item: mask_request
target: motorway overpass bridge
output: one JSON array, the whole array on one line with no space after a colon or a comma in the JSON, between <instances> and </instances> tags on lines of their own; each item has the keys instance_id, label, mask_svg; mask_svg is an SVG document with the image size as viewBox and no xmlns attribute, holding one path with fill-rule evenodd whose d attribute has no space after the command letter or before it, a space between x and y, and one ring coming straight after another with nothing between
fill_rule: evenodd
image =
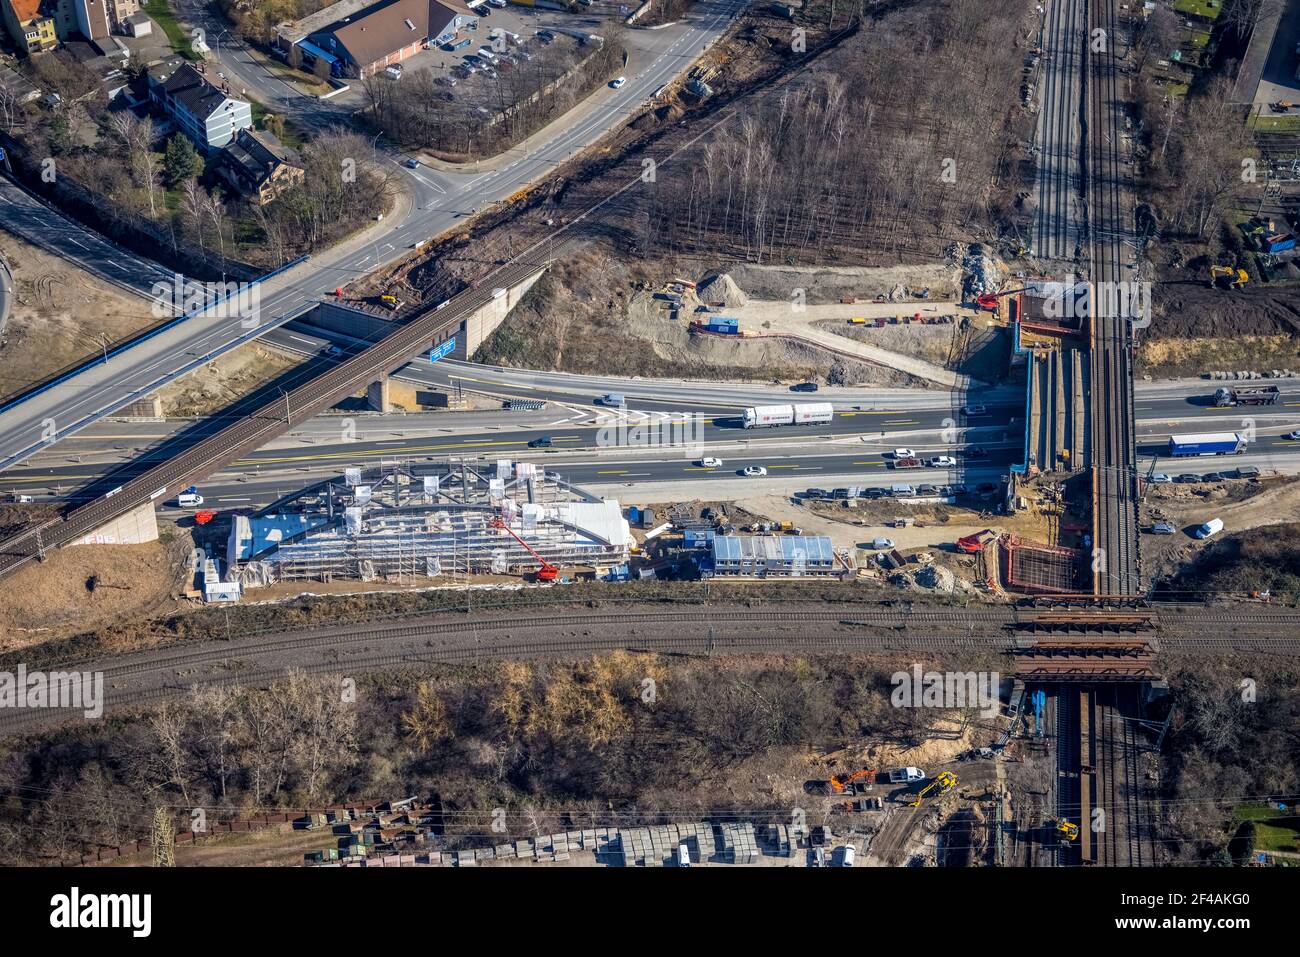
<instances>
[{"instance_id":1,"label":"motorway overpass bridge","mask_svg":"<svg viewBox=\"0 0 1300 957\"><path fill-rule=\"evenodd\" d=\"M481 282L399 327L373 345L243 416L208 437L97 498L70 509L65 514L25 530L0 543L0 577L43 555L48 549L93 539L98 530L126 521L133 525L147 513L150 521L155 504L252 451L306 419L374 382L381 382L416 355L449 342L456 332L485 311L503 313L546 269L546 261L515 260L490 272Z\"/></svg>"}]
</instances>

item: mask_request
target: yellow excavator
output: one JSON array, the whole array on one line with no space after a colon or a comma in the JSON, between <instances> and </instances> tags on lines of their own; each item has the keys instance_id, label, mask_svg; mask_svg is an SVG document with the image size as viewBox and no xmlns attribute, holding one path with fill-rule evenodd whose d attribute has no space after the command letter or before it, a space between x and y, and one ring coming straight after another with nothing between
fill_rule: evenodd
<instances>
[{"instance_id":1,"label":"yellow excavator","mask_svg":"<svg viewBox=\"0 0 1300 957\"><path fill-rule=\"evenodd\" d=\"M946 793L956 786L958 778L950 771L943 771L937 776L917 794L915 799L910 806L914 808L919 808L925 799L932 794L938 796Z\"/></svg>"},{"instance_id":2,"label":"yellow excavator","mask_svg":"<svg viewBox=\"0 0 1300 957\"><path fill-rule=\"evenodd\" d=\"M1063 818L1056 821L1056 831L1061 840L1070 843L1078 840L1079 836L1079 826L1068 820Z\"/></svg>"},{"instance_id":3,"label":"yellow excavator","mask_svg":"<svg viewBox=\"0 0 1300 957\"><path fill-rule=\"evenodd\" d=\"M1210 267L1210 285L1216 288L1228 290L1241 288L1249 282L1249 274L1245 269L1229 266L1221 266L1215 265Z\"/></svg>"}]
</instances>

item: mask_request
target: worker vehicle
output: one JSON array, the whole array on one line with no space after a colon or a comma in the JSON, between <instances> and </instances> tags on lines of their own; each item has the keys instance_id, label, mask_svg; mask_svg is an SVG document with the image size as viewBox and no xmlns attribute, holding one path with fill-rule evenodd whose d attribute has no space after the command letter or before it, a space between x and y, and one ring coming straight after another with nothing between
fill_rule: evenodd
<instances>
[{"instance_id":1,"label":"worker vehicle","mask_svg":"<svg viewBox=\"0 0 1300 957\"><path fill-rule=\"evenodd\" d=\"M1191 484L1199 482L1200 476L1193 473L1181 473L1174 478L1176 484Z\"/></svg>"},{"instance_id":2,"label":"worker vehicle","mask_svg":"<svg viewBox=\"0 0 1300 957\"><path fill-rule=\"evenodd\" d=\"M839 850L840 867L853 867L855 862L856 853L854 845L843 845Z\"/></svg>"},{"instance_id":3,"label":"worker vehicle","mask_svg":"<svg viewBox=\"0 0 1300 957\"><path fill-rule=\"evenodd\" d=\"M1056 821L1056 832L1063 841L1068 842L1073 842L1079 839L1079 826L1073 822L1063 818Z\"/></svg>"},{"instance_id":4,"label":"worker vehicle","mask_svg":"<svg viewBox=\"0 0 1300 957\"><path fill-rule=\"evenodd\" d=\"M1215 288L1228 290L1240 288L1249 282L1249 274L1245 269L1229 266L1217 266L1210 266L1210 285Z\"/></svg>"},{"instance_id":5,"label":"worker vehicle","mask_svg":"<svg viewBox=\"0 0 1300 957\"><path fill-rule=\"evenodd\" d=\"M951 468L956 467L957 463L956 459L950 456L944 455L933 457L927 461L927 465L932 468Z\"/></svg>"},{"instance_id":6,"label":"worker vehicle","mask_svg":"<svg viewBox=\"0 0 1300 957\"><path fill-rule=\"evenodd\" d=\"M940 796L955 787L958 779L952 772L943 771L920 791L911 805L914 808L919 808L925 799L930 796Z\"/></svg>"},{"instance_id":7,"label":"worker vehicle","mask_svg":"<svg viewBox=\"0 0 1300 957\"><path fill-rule=\"evenodd\" d=\"M1158 522L1153 525L1150 530L1152 534L1168 535L1172 535L1176 533L1176 529L1174 525L1166 522Z\"/></svg>"},{"instance_id":8,"label":"worker vehicle","mask_svg":"<svg viewBox=\"0 0 1300 957\"><path fill-rule=\"evenodd\" d=\"M1203 475L1201 479L1202 483L1216 483L1224 481L1227 477L1224 473L1216 472L1211 472Z\"/></svg>"},{"instance_id":9,"label":"worker vehicle","mask_svg":"<svg viewBox=\"0 0 1300 957\"><path fill-rule=\"evenodd\" d=\"M912 766L893 769L889 772L889 780L891 784L910 783L924 779L925 775L922 769Z\"/></svg>"},{"instance_id":10,"label":"worker vehicle","mask_svg":"<svg viewBox=\"0 0 1300 957\"><path fill-rule=\"evenodd\" d=\"M834 416L833 406L829 403L812 403L806 404L747 407L742 414L742 424L745 429L794 425L816 426L830 423Z\"/></svg>"},{"instance_id":11,"label":"worker vehicle","mask_svg":"<svg viewBox=\"0 0 1300 957\"><path fill-rule=\"evenodd\" d=\"M1258 478L1261 473L1257 467L1249 466L1244 466L1237 469L1235 475L1236 479L1243 479Z\"/></svg>"},{"instance_id":12,"label":"worker vehicle","mask_svg":"<svg viewBox=\"0 0 1300 957\"><path fill-rule=\"evenodd\" d=\"M806 393L817 392L819 388L818 384L813 382L802 382L794 385L790 387L790 391L797 392L802 392Z\"/></svg>"},{"instance_id":13,"label":"worker vehicle","mask_svg":"<svg viewBox=\"0 0 1300 957\"><path fill-rule=\"evenodd\" d=\"M8 502L13 503L28 504L34 502L34 498L32 495L19 493L9 493L5 499Z\"/></svg>"},{"instance_id":14,"label":"worker vehicle","mask_svg":"<svg viewBox=\"0 0 1300 957\"><path fill-rule=\"evenodd\" d=\"M1228 432L1224 433L1207 433L1180 435L1174 435L1169 438L1168 455L1175 457L1186 457L1216 455L1241 454L1245 452L1247 443L1240 433Z\"/></svg>"},{"instance_id":15,"label":"worker vehicle","mask_svg":"<svg viewBox=\"0 0 1300 957\"><path fill-rule=\"evenodd\" d=\"M1223 530L1224 524L1221 519L1214 518L1198 527L1194 533L1196 538L1201 539L1207 539Z\"/></svg>"},{"instance_id":16,"label":"worker vehicle","mask_svg":"<svg viewBox=\"0 0 1300 957\"><path fill-rule=\"evenodd\" d=\"M889 550L895 548L895 543L892 539L885 537L876 537L871 544L871 548L878 551Z\"/></svg>"},{"instance_id":17,"label":"worker vehicle","mask_svg":"<svg viewBox=\"0 0 1300 957\"><path fill-rule=\"evenodd\" d=\"M538 562L540 567L535 573L536 580L540 582L552 582L557 580L559 576L559 569L548 562L539 554L521 537L512 530L502 518L496 518L491 523L492 528L504 531L513 538Z\"/></svg>"},{"instance_id":18,"label":"worker vehicle","mask_svg":"<svg viewBox=\"0 0 1300 957\"><path fill-rule=\"evenodd\" d=\"M698 460L698 465L703 468L710 469L720 468L723 464L723 461L719 458L707 456Z\"/></svg>"},{"instance_id":19,"label":"worker vehicle","mask_svg":"<svg viewBox=\"0 0 1300 957\"><path fill-rule=\"evenodd\" d=\"M1253 386L1221 387L1214 392L1213 401L1215 407L1258 406L1268 406L1277 404L1280 400L1281 394L1280 389L1275 385L1257 385Z\"/></svg>"},{"instance_id":20,"label":"worker vehicle","mask_svg":"<svg viewBox=\"0 0 1300 957\"><path fill-rule=\"evenodd\" d=\"M847 324L858 325L865 325L867 321L866 317L852 317L847 320Z\"/></svg>"},{"instance_id":21,"label":"worker vehicle","mask_svg":"<svg viewBox=\"0 0 1300 957\"><path fill-rule=\"evenodd\" d=\"M1162 473L1152 473L1147 480L1150 484L1169 484L1172 480L1168 474Z\"/></svg>"},{"instance_id":22,"label":"worker vehicle","mask_svg":"<svg viewBox=\"0 0 1300 957\"><path fill-rule=\"evenodd\" d=\"M920 468L923 464L921 459L913 456L896 456L891 463L893 469L905 469Z\"/></svg>"},{"instance_id":23,"label":"worker vehicle","mask_svg":"<svg viewBox=\"0 0 1300 957\"><path fill-rule=\"evenodd\" d=\"M689 849L687 845L683 843L678 845L677 863L679 867L690 867L691 863Z\"/></svg>"},{"instance_id":24,"label":"worker vehicle","mask_svg":"<svg viewBox=\"0 0 1300 957\"><path fill-rule=\"evenodd\" d=\"M389 309L394 311L398 309L403 305L403 301L395 296L390 294L385 294L380 296L380 304Z\"/></svg>"},{"instance_id":25,"label":"worker vehicle","mask_svg":"<svg viewBox=\"0 0 1300 957\"><path fill-rule=\"evenodd\" d=\"M178 506L183 508L200 506L204 504L204 499L195 486L190 486L178 495L177 502Z\"/></svg>"},{"instance_id":26,"label":"worker vehicle","mask_svg":"<svg viewBox=\"0 0 1300 957\"><path fill-rule=\"evenodd\" d=\"M609 393L597 400L599 404L611 407L619 407L626 405L626 400L624 394L613 393Z\"/></svg>"},{"instance_id":27,"label":"worker vehicle","mask_svg":"<svg viewBox=\"0 0 1300 957\"><path fill-rule=\"evenodd\" d=\"M767 471L765 467L759 466L747 466L742 470L742 474L747 477L762 477L767 475Z\"/></svg>"}]
</instances>

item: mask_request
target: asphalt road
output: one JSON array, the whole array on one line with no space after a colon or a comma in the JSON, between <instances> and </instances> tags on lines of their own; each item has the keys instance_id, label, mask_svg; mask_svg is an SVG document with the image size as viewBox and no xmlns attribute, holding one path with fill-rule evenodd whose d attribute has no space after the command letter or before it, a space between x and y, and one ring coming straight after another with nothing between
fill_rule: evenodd
<instances>
[{"instance_id":1,"label":"asphalt road","mask_svg":"<svg viewBox=\"0 0 1300 957\"><path fill-rule=\"evenodd\" d=\"M627 84L619 90L603 89L533 139L527 152L511 152L495 166L484 164L484 171L407 170L400 156L375 148L375 158L387 163L411 193L410 211L361 243L347 243L341 248L324 252L268 282L261 291L260 314L251 329L247 319L211 309L105 363L92 364L71 379L0 413L0 469L6 468L223 353L273 329L339 287L409 253L417 242L434 237L496 200L503 199L546 174L628 118L663 85L688 67L704 47L720 36L745 3L740 0L702 2L681 24L653 32L659 51L656 58L644 64L630 63ZM124 251L67 219L49 217L42 207L22 203L8 183L4 222L17 215L26 221L24 237L99 274L111 271L172 274L151 264L116 265ZM294 116L319 108L321 102L282 85L284 102L267 104L274 109L293 103ZM122 282L147 290L153 282L136 276ZM318 115L326 125L339 120L327 105Z\"/></svg>"},{"instance_id":2,"label":"asphalt road","mask_svg":"<svg viewBox=\"0 0 1300 957\"><path fill-rule=\"evenodd\" d=\"M683 495L683 483L696 485L718 499L762 492L788 494L808 488L854 484L885 485L895 482L972 485L995 479L1023 457L1022 406L1013 398L989 407L989 416L955 421L945 394L925 391L876 403L864 411L837 399L838 412L830 424L816 428L739 429L740 401L723 408L701 407L700 432L682 432L690 406L679 396L674 407L652 380L640 380L652 397L622 412L588 404L503 415L496 411L399 415L337 414L316 417L215 475L202 487L210 503L222 507L262 506L353 465L376 465L385 460L432 462L456 455L534 461L593 491L635 502ZM1284 393L1279 405L1246 411L1205 407L1208 390L1204 383L1148 384L1137 393L1139 468L1171 474L1200 474L1246 465L1288 473L1300 472L1300 444L1283 436L1300 425L1300 390ZM4 477L3 489L52 496L71 495L127 460L138 466L156 463L174 453L162 444L192 421L101 422ZM1164 455L1172 432L1252 430L1256 436L1247 455L1173 460ZM892 471L887 452L904 445L923 455L956 454L957 469ZM702 442L669 448L627 444L666 428L670 437ZM723 469L702 469L696 462L705 453L724 459ZM737 474L748 464L768 468L767 477L746 478ZM551 449L528 448L529 440L550 436ZM986 450L987 458L967 458L964 449Z\"/></svg>"}]
</instances>

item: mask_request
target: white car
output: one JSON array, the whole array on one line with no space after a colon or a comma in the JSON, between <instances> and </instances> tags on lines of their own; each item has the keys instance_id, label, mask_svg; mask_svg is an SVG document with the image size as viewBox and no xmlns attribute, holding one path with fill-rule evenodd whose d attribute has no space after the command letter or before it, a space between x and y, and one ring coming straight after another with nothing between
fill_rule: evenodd
<instances>
[{"instance_id":1,"label":"white car","mask_svg":"<svg viewBox=\"0 0 1300 957\"><path fill-rule=\"evenodd\" d=\"M748 466L743 469L743 475L747 477L761 477L767 475L767 468L760 466Z\"/></svg>"},{"instance_id":2,"label":"white car","mask_svg":"<svg viewBox=\"0 0 1300 957\"><path fill-rule=\"evenodd\" d=\"M705 457L698 461L700 466L707 469L715 469L721 467L723 463L721 459L714 457Z\"/></svg>"},{"instance_id":3,"label":"white car","mask_svg":"<svg viewBox=\"0 0 1300 957\"><path fill-rule=\"evenodd\" d=\"M610 86L614 89L620 89L626 82L626 77L621 76L610 82Z\"/></svg>"},{"instance_id":4,"label":"white car","mask_svg":"<svg viewBox=\"0 0 1300 957\"><path fill-rule=\"evenodd\" d=\"M905 448L895 448L892 453L893 457L897 459L914 457L916 453L912 449L903 447Z\"/></svg>"},{"instance_id":5,"label":"white car","mask_svg":"<svg viewBox=\"0 0 1300 957\"><path fill-rule=\"evenodd\" d=\"M932 468L953 468L957 466L956 459L950 456L942 455L931 458L927 465Z\"/></svg>"},{"instance_id":6,"label":"white car","mask_svg":"<svg viewBox=\"0 0 1300 957\"><path fill-rule=\"evenodd\" d=\"M1284 438L1290 440L1300 440L1300 430L1296 430L1285 434Z\"/></svg>"}]
</instances>

